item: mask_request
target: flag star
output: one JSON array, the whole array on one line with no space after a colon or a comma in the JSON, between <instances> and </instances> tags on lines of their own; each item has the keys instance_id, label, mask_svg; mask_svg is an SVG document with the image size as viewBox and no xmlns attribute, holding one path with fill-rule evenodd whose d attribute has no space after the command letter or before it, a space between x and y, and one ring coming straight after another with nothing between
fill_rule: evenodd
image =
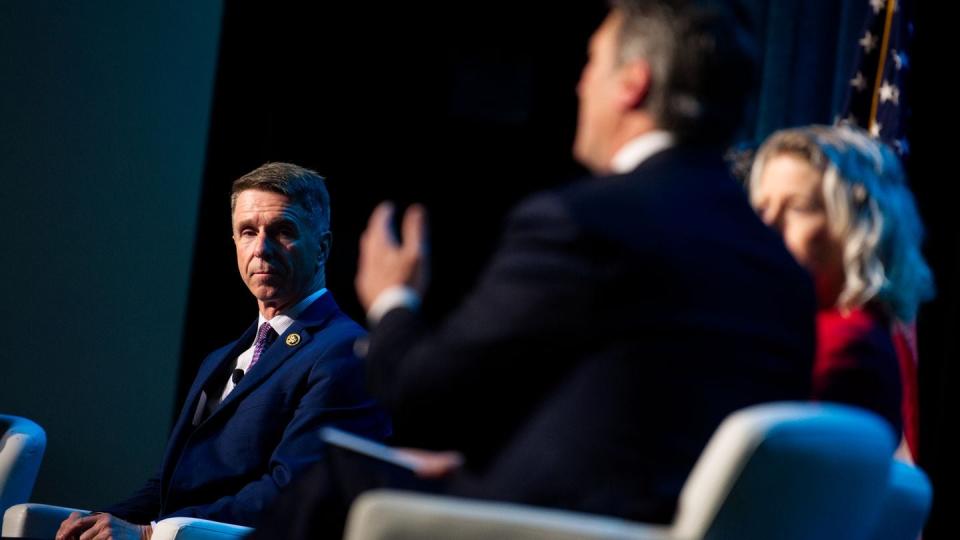
<instances>
[{"instance_id":1,"label":"flag star","mask_svg":"<svg viewBox=\"0 0 960 540\"><path fill-rule=\"evenodd\" d=\"M909 69L909 59L905 51L901 51L891 50L891 58L894 63L896 69L899 70L905 68Z\"/></svg>"},{"instance_id":2,"label":"flag star","mask_svg":"<svg viewBox=\"0 0 960 540\"><path fill-rule=\"evenodd\" d=\"M882 129L882 125L878 122L874 122L869 129L869 133L871 137L878 138Z\"/></svg>"},{"instance_id":3,"label":"flag star","mask_svg":"<svg viewBox=\"0 0 960 540\"><path fill-rule=\"evenodd\" d=\"M863 91L866 86L866 81L861 72L858 71L853 79L850 80L850 85L857 89L859 91Z\"/></svg>"},{"instance_id":4,"label":"flag star","mask_svg":"<svg viewBox=\"0 0 960 540\"><path fill-rule=\"evenodd\" d=\"M891 85L888 81L884 81L880 88L879 93L881 103L884 102L891 101L898 106L899 103L899 89L895 85Z\"/></svg>"},{"instance_id":5,"label":"flag star","mask_svg":"<svg viewBox=\"0 0 960 540\"><path fill-rule=\"evenodd\" d=\"M863 47L866 53L869 54L876 47L877 43L877 38L871 34L869 30L865 32L863 37L859 40L859 44Z\"/></svg>"},{"instance_id":6,"label":"flag star","mask_svg":"<svg viewBox=\"0 0 960 540\"><path fill-rule=\"evenodd\" d=\"M885 0L869 0L870 6L873 10L875 15L880 13L880 11L884 8L886 3Z\"/></svg>"}]
</instances>

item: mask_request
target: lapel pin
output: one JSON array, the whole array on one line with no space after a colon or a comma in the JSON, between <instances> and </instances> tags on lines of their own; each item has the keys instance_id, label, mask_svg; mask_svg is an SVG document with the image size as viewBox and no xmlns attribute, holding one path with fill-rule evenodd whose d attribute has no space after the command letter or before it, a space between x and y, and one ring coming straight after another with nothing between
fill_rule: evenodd
<instances>
[{"instance_id":1,"label":"lapel pin","mask_svg":"<svg viewBox=\"0 0 960 540\"><path fill-rule=\"evenodd\" d=\"M286 345L292 347L296 346L300 343L301 339L300 335L296 333L292 333L287 336L285 340Z\"/></svg>"}]
</instances>

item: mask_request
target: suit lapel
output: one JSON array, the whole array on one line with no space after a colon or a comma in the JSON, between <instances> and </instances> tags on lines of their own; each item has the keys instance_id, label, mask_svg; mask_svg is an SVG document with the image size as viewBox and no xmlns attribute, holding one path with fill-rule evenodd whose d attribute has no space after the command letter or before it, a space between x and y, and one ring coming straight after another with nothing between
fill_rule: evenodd
<instances>
[{"instance_id":1,"label":"suit lapel","mask_svg":"<svg viewBox=\"0 0 960 540\"><path fill-rule=\"evenodd\" d=\"M258 326L255 321L240 338L217 355L212 355L203 363L189 392L183 408L170 438L162 465L161 496L165 499L171 477L191 433L210 424L213 419L224 414L234 404L259 386L287 359L311 341L311 334L320 331L340 312L329 291L304 311L293 325L266 350L258 363L217 408L196 427L191 424L202 393L222 376L225 383L226 369L252 342ZM292 346L286 344L289 337L294 334L299 335L299 342Z\"/></svg>"},{"instance_id":2,"label":"suit lapel","mask_svg":"<svg viewBox=\"0 0 960 540\"><path fill-rule=\"evenodd\" d=\"M222 375L226 376L227 364L232 363L245 350L250 347L256 334L257 326L256 321L247 328L243 335L231 345L221 357L201 366L196 378L195 390L204 390L215 382L220 383L224 381L214 381L213 377ZM196 396L188 396L188 400L193 398Z\"/></svg>"},{"instance_id":3,"label":"suit lapel","mask_svg":"<svg viewBox=\"0 0 960 540\"><path fill-rule=\"evenodd\" d=\"M297 317L296 321L263 352L259 360L227 397L207 419L209 421L229 409L231 404L241 400L268 379L270 375L294 354L306 346L312 339L311 332L320 331L339 310L329 290ZM253 332L249 331L251 341L255 332L255 327Z\"/></svg>"},{"instance_id":4,"label":"suit lapel","mask_svg":"<svg viewBox=\"0 0 960 540\"><path fill-rule=\"evenodd\" d=\"M209 357L203 362L194 381L188 393L182 409L170 437L161 468L164 477L161 485L166 486L166 476L170 474L175 463L170 462L180 455L180 450L187 436L192 432L194 425L193 420L197 412L198 406L206 407L207 397L204 393L215 377L222 373L225 378L225 369L249 344L256 329L256 321L240 338L231 344L220 353Z\"/></svg>"},{"instance_id":5,"label":"suit lapel","mask_svg":"<svg viewBox=\"0 0 960 540\"><path fill-rule=\"evenodd\" d=\"M245 348L245 344L250 341L257 325L253 324L241 337L216 356L212 356L206 359L200 367L197 375L186 397L183 408L172 433L172 439L184 432L186 427L192 425L191 421L196 413L196 409L202 395L211 383L212 377L216 374L225 373L226 365L234 360Z\"/></svg>"}]
</instances>

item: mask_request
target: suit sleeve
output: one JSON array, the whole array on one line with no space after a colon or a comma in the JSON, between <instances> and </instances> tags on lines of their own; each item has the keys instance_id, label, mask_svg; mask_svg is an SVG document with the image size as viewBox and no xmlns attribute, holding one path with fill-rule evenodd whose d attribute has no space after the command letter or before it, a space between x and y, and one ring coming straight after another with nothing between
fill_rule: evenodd
<instances>
[{"instance_id":1,"label":"suit sleeve","mask_svg":"<svg viewBox=\"0 0 960 540\"><path fill-rule=\"evenodd\" d=\"M310 466L325 458L325 448L318 434L321 427L332 426L373 438L382 439L389 434L389 425L385 416L369 397L365 389L362 365L353 353L354 333L338 342L325 352L322 359L316 362L309 376L306 390L269 460L266 473L258 479L243 486L233 495L223 497L209 504L181 508L162 518L187 516L244 525L253 525L276 498L279 492Z\"/></svg>"},{"instance_id":2,"label":"suit sleeve","mask_svg":"<svg viewBox=\"0 0 960 540\"><path fill-rule=\"evenodd\" d=\"M585 338L577 317L589 315L593 293L585 284L598 282L585 276L600 271L591 252L598 247L585 240L557 195L545 195L530 200L511 215L500 247L474 290L438 329L427 328L416 313L400 307L387 313L372 332L366 360L371 392L390 409L400 444L437 448L472 449L480 455L468 456L468 461L485 460L484 450L495 448L497 439L507 436L517 425L492 424L486 418L519 418L509 410L528 410L567 366L551 364L555 359L572 355L552 354L560 348L579 347Z\"/></svg>"},{"instance_id":3,"label":"suit sleeve","mask_svg":"<svg viewBox=\"0 0 960 540\"><path fill-rule=\"evenodd\" d=\"M150 523L159 514L161 503L159 473L152 477L137 491L125 500L103 509L102 511L133 523L144 524Z\"/></svg>"}]
</instances>

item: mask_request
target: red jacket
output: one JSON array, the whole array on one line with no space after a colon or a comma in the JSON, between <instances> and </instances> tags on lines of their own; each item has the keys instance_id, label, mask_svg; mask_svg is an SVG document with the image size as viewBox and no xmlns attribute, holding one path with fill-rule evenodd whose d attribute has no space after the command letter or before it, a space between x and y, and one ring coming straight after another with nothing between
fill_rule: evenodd
<instances>
[{"instance_id":1,"label":"red jacket","mask_svg":"<svg viewBox=\"0 0 960 540\"><path fill-rule=\"evenodd\" d=\"M902 394L900 363L891 333L891 323L887 317L870 308L859 308L845 314L836 309L819 310L817 314L817 345L813 376L813 399L838 402L859 406L874 411L889 421L899 435L903 428L901 408Z\"/></svg>"}]
</instances>

